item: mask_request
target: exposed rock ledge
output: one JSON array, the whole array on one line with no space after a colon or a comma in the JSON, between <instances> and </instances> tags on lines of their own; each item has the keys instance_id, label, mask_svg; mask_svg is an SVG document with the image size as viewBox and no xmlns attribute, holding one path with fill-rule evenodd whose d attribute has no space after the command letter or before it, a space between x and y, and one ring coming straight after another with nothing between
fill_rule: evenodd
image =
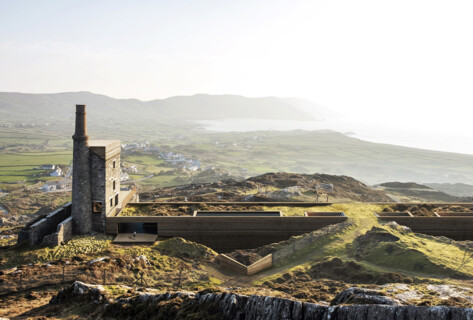
<instances>
[{"instance_id":1,"label":"exposed rock ledge","mask_svg":"<svg viewBox=\"0 0 473 320\"><path fill-rule=\"evenodd\" d=\"M300 320L310 319L321 320L373 320L377 319L398 320L448 319L455 320L473 319L473 309L442 306L425 307L375 304L325 306L281 298L258 296L248 296L229 293L205 293L179 292L159 294L155 293L141 293L137 296L129 298L121 298L114 301L106 298L106 294L101 286L90 285L76 281L72 286L61 291L50 303L63 303L78 296L87 297L96 303L108 304L107 308L113 305L141 305L145 304L156 305L160 302L178 298L206 308L212 308L216 313L220 313L227 319L251 320L262 319L277 319Z\"/></svg>"}]
</instances>

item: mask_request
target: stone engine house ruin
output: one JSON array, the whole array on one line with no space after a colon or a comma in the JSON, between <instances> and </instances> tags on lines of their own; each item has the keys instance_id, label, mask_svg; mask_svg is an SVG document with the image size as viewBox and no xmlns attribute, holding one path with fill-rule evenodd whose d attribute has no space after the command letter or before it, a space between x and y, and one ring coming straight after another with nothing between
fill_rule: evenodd
<instances>
[{"instance_id":1,"label":"stone engine house ruin","mask_svg":"<svg viewBox=\"0 0 473 320\"><path fill-rule=\"evenodd\" d=\"M72 191L72 202L46 216L30 222L20 234L19 242L28 240L31 245L42 244L57 245L70 239L73 234L89 234L93 232L104 233L106 228L106 217L117 210L122 203L121 198L130 196L126 193L134 193L134 189L127 192L120 192L120 140L90 140L87 134L86 105L76 105L75 131L73 137L73 168Z\"/></svg>"}]
</instances>

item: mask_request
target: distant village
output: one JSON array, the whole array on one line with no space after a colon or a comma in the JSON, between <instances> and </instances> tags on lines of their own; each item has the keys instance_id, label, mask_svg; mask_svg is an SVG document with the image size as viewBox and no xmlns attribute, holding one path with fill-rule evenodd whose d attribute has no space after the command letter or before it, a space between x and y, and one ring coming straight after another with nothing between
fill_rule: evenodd
<instances>
[{"instance_id":1,"label":"distant village","mask_svg":"<svg viewBox=\"0 0 473 320\"><path fill-rule=\"evenodd\" d=\"M157 147L151 145L149 141L145 141L144 143L139 143L121 144L122 151L135 152L140 152L153 154L157 154L159 158L163 159L167 165L176 169L187 171L196 171L202 168L202 164L198 159L194 159L186 158L183 154L166 151L162 151ZM68 167L64 170L56 164L45 164L35 169L46 170L47 175L52 177L63 178L44 183L40 189L45 192L62 191L70 191L72 187L72 166ZM129 181L131 177L128 175L138 173L138 168L135 164L130 166L121 168L120 178L121 182ZM208 168L203 168L204 169L213 169L213 167Z\"/></svg>"},{"instance_id":2,"label":"distant village","mask_svg":"<svg viewBox=\"0 0 473 320\"><path fill-rule=\"evenodd\" d=\"M42 170L46 170L46 174L52 177L63 178L61 179L47 182L39 189L43 191L48 192L59 190L64 191L72 190L72 181L71 177L72 171L72 167L67 167L67 170L63 170L62 168L57 165L53 164L44 164L40 167L35 169Z\"/></svg>"},{"instance_id":3,"label":"distant village","mask_svg":"<svg viewBox=\"0 0 473 320\"><path fill-rule=\"evenodd\" d=\"M192 159L186 158L183 154L166 151L162 151L157 147L151 146L149 141L142 143L122 144L121 147L123 151L138 151L146 153L153 153L158 154L161 159L165 160L166 164L177 169L183 169L189 171L198 171L201 167L201 162L197 159ZM136 166L131 166L135 168L130 168L124 171L132 170L136 169ZM136 172L135 170L130 172Z\"/></svg>"}]
</instances>

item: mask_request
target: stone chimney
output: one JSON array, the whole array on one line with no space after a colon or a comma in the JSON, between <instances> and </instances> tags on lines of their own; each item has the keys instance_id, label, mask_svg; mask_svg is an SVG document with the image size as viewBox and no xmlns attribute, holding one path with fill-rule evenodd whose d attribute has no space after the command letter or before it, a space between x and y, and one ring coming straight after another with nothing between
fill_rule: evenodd
<instances>
[{"instance_id":1,"label":"stone chimney","mask_svg":"<svg viewBox=\"0 0 473 320\"><path fill-rule=\"evenodd\" d=\"M76 105L75 134L72 136L73 140L73 163L72 208L73 230L75 234L87 234L92 232L92 217L91 190L90 173L89 152L87 131L86 124L86 105Z\"/></svg>"}]
</instances>

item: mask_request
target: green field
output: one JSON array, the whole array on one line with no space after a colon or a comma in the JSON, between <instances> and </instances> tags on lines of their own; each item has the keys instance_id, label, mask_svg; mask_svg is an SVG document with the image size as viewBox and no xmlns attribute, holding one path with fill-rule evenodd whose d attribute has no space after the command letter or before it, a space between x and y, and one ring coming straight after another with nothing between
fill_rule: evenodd
<instances>
[{"instance_id":1,"label":"green field","mask_svg":"<svg viewBox=\"0 0 473 320\"><path fill-rule=\"evenodd\" d=\"M39 181L46 181L52 179L51 177L41 175L45 173L45 170L34 170L44 164L53 164L70 165L72 160L72 151L55 151L53 152L34 152L16 153L0 154L0 185L19 181L23 181L27 183L33 183Z\"/></svg>"},{"instance_id":2,"label":"green field","mask_svg":"<svg viewBox=\"0 0 473 320\"><path fill-rule=\"evenodd\" d=\"M32 128L24 128L20 127L18 128L10 128L6 129L4 128L0 129L0 147L4 147L16 145L33 145L40 146L51 149L64 148L72 146L72 140L63 135L59 135L51 130L36 127Z\"/></svg>"},{"instance_id":3,"label":"green field","mask_svg":"<svg viewBox=\"0 0 473 320\"><path fill-rule=\"evenodd\" d=\"M156 156L150 155L139 155L134 154L130 155L125 155L122 160L124 160L131 163L144 165L145 166L158 166L164 163L164 160L161 159Z\"/></svg>"},{"instance_id":4,"label":"green field","mask_svg":"<svg viewBox=\"0 0 473 320\"><path fill-rule=\"evenodd\" d=\"M130 179L134 180L145 179L137 182L138 184L146 186L158 186L163 187L176 185L180 183L176 179L178 175L173 174L174 168L165 165L165 161L154 154L153 155L139 154L128 154L124 153L122 156L122 161L124 166L137 165L138 173L129 173ZM169 172L169 174L159 174L163 172Z\"/></svg>"}]
</instances>

